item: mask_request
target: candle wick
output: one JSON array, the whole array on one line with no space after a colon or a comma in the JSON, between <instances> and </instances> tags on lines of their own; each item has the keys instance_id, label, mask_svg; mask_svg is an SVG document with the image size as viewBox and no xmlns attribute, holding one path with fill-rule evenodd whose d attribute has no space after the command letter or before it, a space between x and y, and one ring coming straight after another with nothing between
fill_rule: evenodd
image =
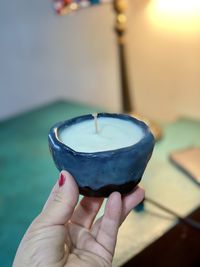
<instances>
[{"instance_id":1,"label":"candle wick","mask_svg":"<svg viewBox=\"0 0 200 267\"><path fill-rule=\"evenodd\" d=\"M97 116L98 118L98 113L93 113L92 115L94 119L95 128L95 132L97 135L99 131L98 128L98 123Z\"/></svg>"}]
</instances>

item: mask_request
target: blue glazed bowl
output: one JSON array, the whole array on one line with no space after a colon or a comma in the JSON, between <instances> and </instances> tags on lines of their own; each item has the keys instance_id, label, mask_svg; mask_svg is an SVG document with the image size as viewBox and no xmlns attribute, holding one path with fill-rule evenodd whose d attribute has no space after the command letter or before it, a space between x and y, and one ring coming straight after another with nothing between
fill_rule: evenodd
<instances>
[{"instance_id":1,"label":"blue glazed bowl","mask_svg":"<svg viewBox=\"0 0 200 267\"><path fill-rule=\"evenodd\" d=\"M83 152L78 152L72 149L60 141L59 136L59 132L74 124L93 119L92 115L86 115L78 117L62 122L58 123L51 128L49 134L49 148L55 164L59 171L66 170L72 174L78 184L80 193L87 196L106 197L113 191L117 191L122 194L126 194L132 190L140 181L153 151L155 141L153 136L148 127L145 123L127 115L119 114L99 113L97 117L106 117L127 120L141 127L144 133L143 138L136 144L118 149L107 151L87 153Z\"/></svg>"}]
</instances>

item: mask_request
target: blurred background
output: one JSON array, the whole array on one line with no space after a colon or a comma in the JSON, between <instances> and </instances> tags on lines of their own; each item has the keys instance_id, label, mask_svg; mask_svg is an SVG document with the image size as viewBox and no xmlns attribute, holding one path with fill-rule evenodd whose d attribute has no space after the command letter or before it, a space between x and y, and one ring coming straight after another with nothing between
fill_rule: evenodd
<instances>
[{"instance_id":1,"label":"blurred background","mask_svg":"<svg viewBox=\"0 0 200 267\"><path fill-rule=\"evenodd\" d=\"M58 172L54 165L49 152L47 138L50 127L59 121L87 113L102 111L121 112L122 108L118 50L116 36L114 32L115 16L111 3L99 5L72 13L66 16L58 16L53 7L53 1L47 0L28 0L0 1L0 172L0 265L4 267L11 266L18 245L27 227L39 212L58 176ZM160 123L164 137L156 144L153 155L142 180L147 196L178 213L172 216L146 200L144 204L129 215L119 233L113 267L132 266L177 267L200 266L199 249L199 231L185 221L181 224L178 216L186 217L191 215L196 220L200 221L200 198L199 189L200 181L193 181L169 160L174 151L185 149L189 147L196 147L200 156L200 6L200 0L127 0L126 60L130 87L130 100L138 113ZM193 167L194 158L200 160L198 155L191 160L186 159ZM200 164L197 160L195 169L199 173ZM132 258L133 262L126 265L127 261Z\"/></svg>"},{"instance_id":2,"label":"blurred background","mask_svg":"<svg viewBox=\"0 0 200 267\"><path fill-rule=\"evenodd\" d=\"M7 1L1 1L0 16L0 34L1 38L0 47L0 119L4 119L37 106L59 99L68 99L100 107L110 111L120 111L120 92L116 38L113 32L114 22L114 13L110 4L89 8L67 16L59 17L54 14L51 1L47 0L41 1L37 0L33 1L18 0L13 2ZM138 112L157 120L170 120L181 115L200 118L200 21L199 17L200 9L199 1L163 0L129 0L127 12L128 21L127 30L127 60L132 99Z\"/></svg>"}]
</instances>

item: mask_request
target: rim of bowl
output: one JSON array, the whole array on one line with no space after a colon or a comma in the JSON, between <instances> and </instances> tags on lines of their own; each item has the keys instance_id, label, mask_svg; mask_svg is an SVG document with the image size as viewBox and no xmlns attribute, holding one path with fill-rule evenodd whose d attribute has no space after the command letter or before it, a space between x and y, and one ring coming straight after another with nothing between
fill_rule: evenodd
<instances>
[{"instance_id":1,"label":"rim of bowl","mask_svg":"<svg viewBox=\"0 0 200 267\"><path fill-rule=\"evenodd\" d=\"M121 152L124 152L132 149L140 144L147 142L148 139L150 139L150 144L151 142L154 147L155 140L152 134L148 125L142 121L138 119L127 114L115 113L110 113L100 112L99 114L98 112L98 117L107 117L112 118L121 119L133 122L134 123L141 127L144 133L144 136L137 142L132 145L116 149L103 151L89 152L85 152L77 151L68 146L60 140L59 136L59 132L61 128L66 128L78 122L82 122L88 120L93 119L93 115L91 114L84 115L72 118L71 119L59 122L52 126L49 132L49 137L54 144L58 146L62 146L65 150L74 154L93 156L98 155L102 155L104 154L109 155Z\"/></svg>"}]
</instances>

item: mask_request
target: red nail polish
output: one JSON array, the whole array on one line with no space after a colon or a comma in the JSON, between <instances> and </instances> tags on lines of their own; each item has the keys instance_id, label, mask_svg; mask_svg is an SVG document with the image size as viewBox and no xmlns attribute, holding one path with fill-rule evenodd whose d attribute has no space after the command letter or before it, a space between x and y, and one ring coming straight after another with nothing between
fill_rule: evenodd
<instances>
[{"instance_id":1,"label":"red nail polish","mask_svg":"<svg viewBox=\"0 0 200 267\"><path fill-rule=\"evenodd\" d=\"M63 173L61 173L58 183L60 188L61 187L64 185L66 179Z\"/></svg>"}]
</instances>

